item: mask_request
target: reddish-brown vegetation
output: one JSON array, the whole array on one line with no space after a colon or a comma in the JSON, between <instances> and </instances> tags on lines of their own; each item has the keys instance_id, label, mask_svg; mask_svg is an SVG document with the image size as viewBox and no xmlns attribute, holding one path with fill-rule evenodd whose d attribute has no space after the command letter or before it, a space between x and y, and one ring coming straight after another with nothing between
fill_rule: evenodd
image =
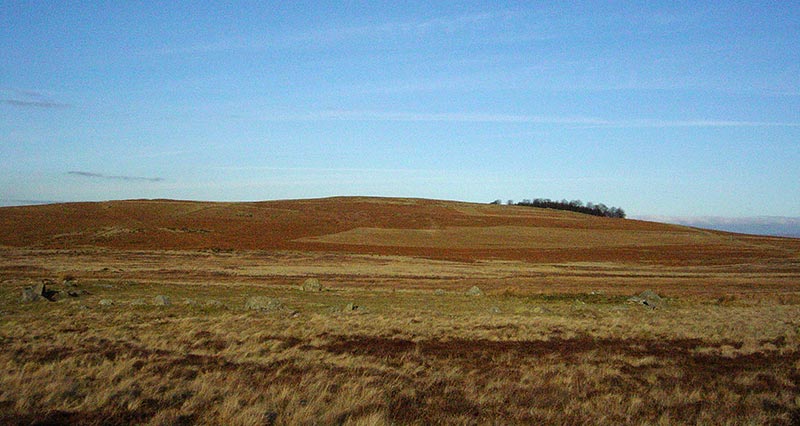
<instances>
[{"instance_id":1,"label":"reddish-brown vegetation","mask_svg":"<svg viewBox=\"0 0 800 426\"><path fill-rule=\"evenodd\" d=\"M800 240L727 234L668 225L531 208L406 199L336 198L258 203L204 203L173 201L120 201L0 209L0 424L347 424L797 424L800 419ZM20 303L22 288L45 281L57 290L76 285L80 296ZM278 298L286 309L267 312L245 310L246 300L252 296ZM657 310L628 302L628 297L650 288L667 300ZM320 279L326 291L301 291L298 286L311 276ZM162 307L153 302L155 295L166 295L173 303ZM484 296L466 296L466 289L478 285Z\"/></svg>"}]
</instances>

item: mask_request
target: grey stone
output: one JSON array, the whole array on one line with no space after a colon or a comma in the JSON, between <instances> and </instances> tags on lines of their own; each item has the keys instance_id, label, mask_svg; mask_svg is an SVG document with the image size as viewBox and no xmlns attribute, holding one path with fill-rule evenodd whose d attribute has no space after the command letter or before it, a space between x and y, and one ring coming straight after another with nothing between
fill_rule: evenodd
<instances>
[{"instance_id":1,"label":"grey stone","mask_svg":"<svg viewBox=\"0 0 800 426\"><path fill-rule=\"evenodd\" d=\"M162 295L158 295L153 299L153 303L158 306L167 306L171 304L170 298L167 296Z\"/></svg>"},{"instance_id":2,"label":"grey stone","mask_svg":"<svg viewBox=\"0 0 800 426\"><path fill-rule=\"evenodd\" d=\"M277 299L264 296L253 296L248 298L245 304L245 309L269 312L272 311L276 311L284 309L284 305L281 301Z\"/></svg>"},{"instance_id":3,"label":"grey stone","mask_svg":"<svg viewBox=\"0 0 800 426\"><path fill-rule=\"evenodd\" d=\"M666 306L666 301L660 296L656 293L651 290L645 290L637 296L630 297L628 300L629 303L640 304L647 307L651 309L657 309L662 308Z\"/></svg>"},{"instance_id":4,"label":"grey stone","mask_svg":"<svg viewBox=\"0 0 800 426\"><path fill-rule=\"evenodd\" d=\"M445 295L445 291L441 289L437 289L434 291L434 295L438 296L442 296Z\"/></svg>"},{"instance_id":5,"label":"grey stone","mask_svg":"<svg viewBox=\"0 0 800 426\"><path fill-rule=\"evenodd\" d=\"M21 299L22 302L33 302L43 300L43 298L39 292L37 295L36 286L31 287L27 287L23 289Z\"/></svg>"},{"instance_id":6,"label":"grey stone","mask_svg":"<svg viewBox=\"0 0 800 426\"><path fill-rule=\"evenodd\" d=\"M41 282L33 286L33 292L38 296L45 297L46 291L47 291L46 284L44 281Z\"/></svg>"},{"instance_id":7,"label":"grey stone","mask_svg":"<svg viewBox=\"0 0 800 426\"><path fill-rule=\"evenodd\" d=\"M318 292L323 290L323 287L319 280L315 278L309 278L304 281L302 288L303 291Z\"/></svg>"},{"instance_id":8,"label":"grey stone","mask_svg":"<svg viewBox=\"0 0 800 426\"><path fill-rule=\"evenodd\" d=\"M224 308L225 306L222 302L214 299L210 299L212 300L208 300L205 304L206 307L219 308Z\"/></svg>"},{"instance_id":9,"label":"grey stone","mask_svg":"<svg viewBox=\"0 0 800 426\"><path fill-rule=\"evenodd\" d=\"M472 286L466 293L467 295L472 296L481 296L484 294L482 290L478 287L476 286Z\"/></svg>"},{"instance_id":10,"label":"grey stone","mask_svg":"<svg viewBox=\"0 0 800 426\"><path fill-rule=\"evenodd\" d=\"M113 300L109 299L103 299L99 301L99 304L102 306L110 306L114 305L114 304Z\"/></svg>"}]
</instances>

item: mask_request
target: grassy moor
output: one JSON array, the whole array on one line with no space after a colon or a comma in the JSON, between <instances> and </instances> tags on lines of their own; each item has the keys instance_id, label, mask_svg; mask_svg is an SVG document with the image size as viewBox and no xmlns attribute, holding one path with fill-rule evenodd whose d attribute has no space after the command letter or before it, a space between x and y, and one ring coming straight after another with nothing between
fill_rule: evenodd
<instances>
[{"instance_id":1,"label":"grassy moor","mask_svg":"<svg viewBox=\"0 0 800 426\"><path fill-rule=\"evenodd\" d=\"M228 425L629 424L800 424L800 239L752 236L539 208L416 199L341 197L324 199L239 203L139 200L0 208L0 424L224 424Z\"/></svg>"}]
</instances>

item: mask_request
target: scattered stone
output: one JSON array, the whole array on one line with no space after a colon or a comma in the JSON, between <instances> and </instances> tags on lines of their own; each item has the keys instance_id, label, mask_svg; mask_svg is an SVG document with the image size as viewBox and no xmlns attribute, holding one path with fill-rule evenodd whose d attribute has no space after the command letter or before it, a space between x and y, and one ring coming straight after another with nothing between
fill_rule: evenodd
<instances>
[{"instance_id":1,"label":"scattered stone","mask_svg":"<svg viewBox=\"0 0 800 426\"><path fill-rule=\"evenodd\" d=\"M318 279L314 278L309 278L304 281L302 288L303 291L318 292L323 290L323 287Z\"/></svg>"},{"instance_id":2,"label":"scattered stone","mask_svg":"<svg viewBox=\"0 0 800 426\"><path fill-rule=\"evenodd\" d=\"M500 314L501 312L500 308L495 306L490 308L490 312L494 314Z\"/></svg>"},{"instance_id":3,"label":"scattered stone","mask_svg":"<svg viewBox=\"0 0 800 426\"><path fill-rule=\"evenodd\" d=\"M536 306L531 309L532 314L533 313L540 314L549 313L550 311L546 308L544 308L540 306Z\"/></svg>"},{"instance_id":4,"label":"scattered stone","mask_svg":"<svg viewBox=\"0 0 800 426\"><path fill-rule=\"evenodd\" d=\"M169 297L162 295L158 295L153 299L153 303L158 306L166 306L171 304Z\"/></svg>"},{"instance_id":5,"label":"scattered stone","mask_svg":"<svg viewBox=\"0 0 800 426\"><path fill-rule=\"evenodd\" d=\"M475 286L472 286L466 293L467 295L472 296L483 296L484 293L483 292L479 287Z\"/></svg>"},{"instance_id":6,"label":"scattered stone","mask_svg":"<svg viewBox=\"0 0 800 426\"><path fill-rule=\"evenodd\" d=\"M284 309L284 305L281 301L277 299L264 296L254 296L248 298L245 305L245 309L250 310L267 311L265 312L274 311Z\"/></svg>"},{"instance_id":7,"label":"scattered stone","mask_svg":"<svg viewBox=\"0 0 800 426\"><path fill-rule=\"evenodd\" d=\"M437 289L434 291L434 295L438 296L442 296L445 295L445 291L442 289Z\"/></svg>"},{"instance_id":8,"label":"scattered stone","mask_svg":"<svg viewBox=\"0 0 800 426\"><path fill-rule=\"evenodd\" d=\"M78 282L75 278L71 276L66 276L63 280L62 284L66 287L76 287L78 286Z\"/></svg>"},{"instance_id":9,"label":"scattered stone","mask_svg":"<svg viewBox=\"0 0 800 426\"><path fill-rule=\"evenodd\" d=\"M351 302L346 305L344 310L347 311L355 311L359 309L359 306L354 304L354 303Z\"/></svg>"},{"instance_id":10,"label":"scattered stone","mask_svg":"<svg viewBox=\"0 0 800 426\"><path fill-rule=\"evenodd\" d=\"M114 305L114 304L113 300L109 299L103 299L99 301L99 304L102 306L110 306Z\"/></svg>"},{"instance_id":11,"label":"scattered stone","mask_svg":"<svg viewBox=\"0 0 800 426\"><path fill-rule=\"evenodd\" d=\"M23 289L21 300L23 302L33 302L38 301L43 299L41 293L37 293L37 286L33 286L31 287L27 287Z\"/></svg>"},{"instance_id":12,"label":"scattered stone","mask_svg":"<svg viewBox=\"0 0 800 426\"><path fill-rule=\"evenodd\" d=\"M210 299L212 300L208 300L205 304L206 307L219 308L224 308L225 306L222 302L214 299Z\"/></svg>"},{"instance_id":13,"label":"scattered stone","mask_svg":"<svg viewBox=\"0 0 800 426\"><path fill-rule=\"evenodd\" d=\"M645 290L637 296L630 297L630 298L626 300L630 303L639 304L643 305L651 309L656 309L661 308L665 306L665 300L660 296L656 293L651 290Z\"/></svg>"},{"instance_id":14,"label":"scattered stone","mask_svg":"<svg viewBox=\"0 0 800 426\"><path fill-rule=\"evenodd\" d=\"M44 279L39 283L24 289L21 299L22 302L32 302L42 300L57 301L60 292L47 288L47 284L52 284L53 281L49 279Z\"/></svg>"},{"instance_id":15,"label":"scattered stone","mask_svg":"<svg viewBox=\"0 0 800 426\"><path fill-rule=\"evenodd\" d=\"M41 282L33 286L33 291L36 295L44 298L47 290L46 285L44 281Z\"/></svg>"},{"instance_id":16,"label":"scattered stone","mask_svg":"<svg viewBox=\"0 0 800 426\"><path fill-rule=\"evenodd\" d=\"M48 300L56 302L65 300L69 297L68 293L65 290L59 291L48 290L49 294Z\"/></svg>"}]
</instances>

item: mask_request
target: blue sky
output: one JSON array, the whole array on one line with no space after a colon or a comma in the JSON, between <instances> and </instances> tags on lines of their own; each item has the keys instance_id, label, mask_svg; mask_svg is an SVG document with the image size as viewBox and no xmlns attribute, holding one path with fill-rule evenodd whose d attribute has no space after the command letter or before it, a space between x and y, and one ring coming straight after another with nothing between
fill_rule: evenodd
<instances>
[{"instance_id":1,"label":"blue sky","mask_svg":"<svg viewBox=\"0 0 800 426\"><path fill-rule=\"evenodd\" d=\"M74 2L4 0L0 10L0 200L60 201L153 198L217 200L258 200L349 195L406 196L488 202L495 199L552 198L580 199L622 207L631 215L700 216L800 216L800 4L796 2L523 2L342 2Z\"/></svg>"}]
</instances>

